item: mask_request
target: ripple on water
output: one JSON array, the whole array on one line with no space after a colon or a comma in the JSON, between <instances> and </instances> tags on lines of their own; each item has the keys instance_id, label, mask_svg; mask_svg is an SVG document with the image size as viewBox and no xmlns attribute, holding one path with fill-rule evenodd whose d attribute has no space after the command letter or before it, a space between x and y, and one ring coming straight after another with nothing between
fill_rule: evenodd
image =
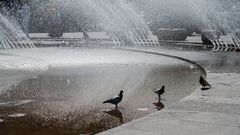
<instances>
[{"instance_id":1,"label":"ripple on water","mask_svg":"<svg viewBox=\"0 0 240 135\"><path fill-rule=\"evenodd\" d=\"M141 111L149 111L151 109L147 108L139 108L136 110Z\"/></svg>"},{"instance_id":2,"label":"ripple on water","mask_svg":"<svg viewBox=\"0 0 240 135\"><path fill-rule=\"evenodd\" d=\"M0 101L0 107L4 108L5 107L13 107L25 104L33 102L35 100L15 100L13 101Z\"/></svg>"},{"instance_id":3,"label":"ripple on water","mask_svg":"<svg viewBox=\"0 0 240 135\"><path fill-rule=\"evenodd\" d=\"M14 118L23 117L27 115L23 113L22 113L15 113L8 115L8 117Z\"/></svg>"}]
</instances>

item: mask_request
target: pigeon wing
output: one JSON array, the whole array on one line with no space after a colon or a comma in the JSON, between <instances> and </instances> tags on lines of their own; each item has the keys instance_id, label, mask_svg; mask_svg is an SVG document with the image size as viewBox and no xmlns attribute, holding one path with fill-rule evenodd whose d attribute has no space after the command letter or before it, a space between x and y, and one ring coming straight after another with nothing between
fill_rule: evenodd
<instances>
[{"instance_id":1,"label":"pigeon wing","mask_svg":"<svg viewBox=\"0 0 240 135\"><path fill-rule=\"evenodd\" d=\"M114 104L119 97L119 95L118 95L114 96L114 97L107 100L102 103L113 103Z\"/></svg>"}]
</instances>

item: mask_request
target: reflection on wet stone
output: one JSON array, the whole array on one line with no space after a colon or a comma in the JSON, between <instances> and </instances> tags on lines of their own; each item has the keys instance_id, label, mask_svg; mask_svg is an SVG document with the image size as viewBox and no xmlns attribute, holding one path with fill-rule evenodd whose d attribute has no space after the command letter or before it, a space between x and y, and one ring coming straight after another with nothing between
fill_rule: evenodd
<instances>
[{"instance_id":1,"label":"reflection on wet stone","mask_svg":"<svg viewBox=\"0 0 240 135\"><path fill-rule=\"evenodd\" d=\"M123 116L120 110L116 108L114 109L113 109L109 111L103 111L103 112L108 114L119 119L121 124L122 122L123 124Z\"/></svg>"},{"instance_id":2,"label":"reflection on wet stone","mask_svg":"<svg viewBox=\"0 0 240 135\"><path fill-rule=\"evenodd\" d=\"M155 104L156 108L155 109L159 110L157 111L164 109L165 105L159 100L158 101L153 103L154 106Z\"/></svg>"}]
</instances>

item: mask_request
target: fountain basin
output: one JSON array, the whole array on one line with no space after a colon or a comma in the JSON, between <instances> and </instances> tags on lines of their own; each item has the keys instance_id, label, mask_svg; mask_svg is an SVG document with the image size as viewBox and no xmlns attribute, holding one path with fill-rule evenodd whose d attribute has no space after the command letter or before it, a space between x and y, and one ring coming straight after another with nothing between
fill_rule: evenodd
<instances>
[{"instance_id":1,"label":"fountain basin","mask_svg":"<svg viewBox=\"0 0 240 135\"><path fill-rule=\"evenodd\" d=\"M144 53L120 50L104 49L90 49L52 48L47 49L35 49L30 52L26 50L10 51L24 57L31 56L34 58L40 58L50 65L48 70L34 77L25 80L13 86L0 95L1 102L17 101L33 101L33 102L16 106L0 107L0 114L7 114L0 125L6 130L0 130L5 134L32 134L36 132L49 135L56 134L94 134L109 129L138 118L167 106L175 102L188 95L198 87L198 79L201 72L196 66L191 63L172 58ZM119 105L119 109L115 110L113 105L102 104L102 101L118 93L120 89L124 89L124 96L123 100ZM162 96L163 100L160 104L155 94L151 89L160 87L166 84L166 93ZM17 118L9 118L8 115L13 116L10 114L25 114ZM62 57L59 57L60 53Z\"/></svg>"}]
</instances>

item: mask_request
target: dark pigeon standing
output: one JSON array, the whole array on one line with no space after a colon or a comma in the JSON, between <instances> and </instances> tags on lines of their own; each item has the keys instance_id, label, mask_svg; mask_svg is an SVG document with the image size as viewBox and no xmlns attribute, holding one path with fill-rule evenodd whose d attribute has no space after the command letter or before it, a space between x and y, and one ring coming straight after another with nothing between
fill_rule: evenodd
<instances>
[{"instance_id":1,"label":"dark pigeon standing","mask_svg":"<svg viewBox=\"0 0 240 135\"><path fill-rule=\"evenodd\" d=\"M163 85L161 89L153 89L153 90L158 96L159 100L161 100L161 95L164 93L165 89L165 85Z\"/></svg>"},{"instance_id":2,"label":"dark pigeon standing","mask_svg":"<svg viewBox=\"0 0 240 135\"><path fill-rule=\"evenodd\" d=\"M199 82L202 86L201 90L206 90L212 87L211 86L201 75L199 81ZM205 87L208 86L208 88Z\"/></svg>"},{"instance_id":3,"label":"dark pigeon standing","mask_svg":"<svg viewBox=\"0 0 240 135\"><path fill-rule=\"evenodd\" d=\"M117 108L118 108L117 104L121 102L123 97L123 90L121 90L120 93L112 98L105 101L102 103L110 103L115 105L116 107Z\"/></svg>"}]
</instances>

